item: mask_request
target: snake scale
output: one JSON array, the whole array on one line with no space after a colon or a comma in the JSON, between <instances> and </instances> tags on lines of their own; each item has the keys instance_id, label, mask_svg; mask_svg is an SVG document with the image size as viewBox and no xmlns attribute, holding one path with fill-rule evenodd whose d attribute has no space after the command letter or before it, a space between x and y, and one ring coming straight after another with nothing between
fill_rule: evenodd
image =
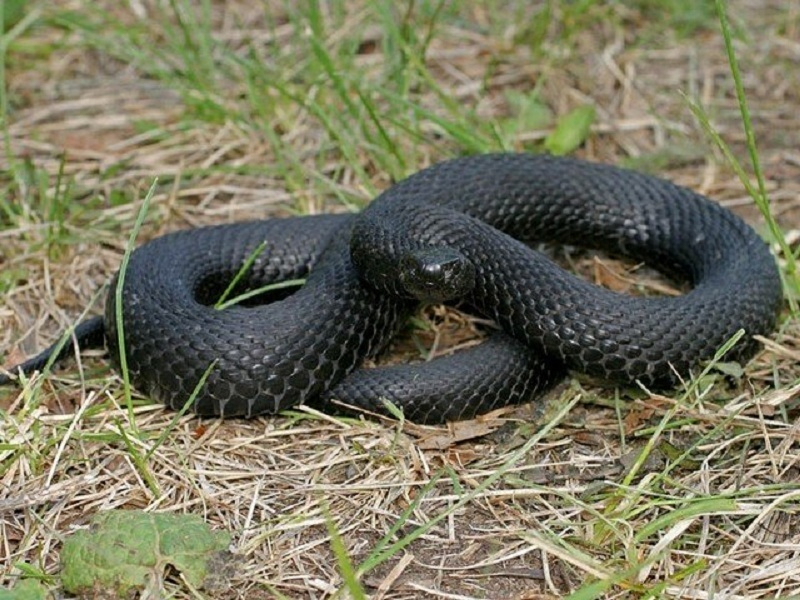
<instances>
[{"instance_id":1,"label":"snake scale","mask_svg":"<svg viewBox=\"0 0 800 600\"><path fill-rule=\"evenodd\" d=\"M386 412L382 399L393 401L412 421L435 422L468 417L504 404L529 400L571 369L620 384L638 383L657 388L675 386L742 328L746 334L730 356L743 362L758 347L752 336L770 334L783 302L779 272L766 244L737 216L701 195L662 179L613 166L543 155L505 153L462 157L433 165L388 188L359 214L292 217L208 227L164 235L133 251L125 276L122 297L125 351L132 384L143 393L180 409L211 365L208 377L191 408L200 415L249 416L274 413L302 402L326 404L335 399L358 408ZM384 348L416 303L460 300L498 324L501 330L473 349L422 364L358 369L363 360ZM593 248L642 262L692 287L679 297L636 297L610 291L575 277L530 246L545 242ZM296 292L218 310L212 305L259 245L265 245L236 289L237 293L289 279L307 278ZM119 365L114 294L109 293L105 313L77 326L75 334L80 346L107 345L113 362ZM17 367L27 372L42 368L54 351L52 347Z\"/></svg>"}]
</instances>

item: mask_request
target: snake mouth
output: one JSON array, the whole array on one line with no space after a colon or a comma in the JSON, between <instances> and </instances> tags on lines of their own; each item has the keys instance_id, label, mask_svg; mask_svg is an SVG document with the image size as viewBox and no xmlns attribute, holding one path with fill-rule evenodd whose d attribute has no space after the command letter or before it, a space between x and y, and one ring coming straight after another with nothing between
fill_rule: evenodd
<instances>
[{"instance_id":1,"label":"snake mouth","mask_svg":"<svg viewBox=\"0 0 800 600\"><path fill-rule=\"evenodd\" d=\"M476 275L474 265L462 254L453 248L443 247L428 247L413 250L404 255L400 261L399 280L408 294L424 303L440 303L461 298L468 294L474 288Z\"/></svg>"}]
</instances>

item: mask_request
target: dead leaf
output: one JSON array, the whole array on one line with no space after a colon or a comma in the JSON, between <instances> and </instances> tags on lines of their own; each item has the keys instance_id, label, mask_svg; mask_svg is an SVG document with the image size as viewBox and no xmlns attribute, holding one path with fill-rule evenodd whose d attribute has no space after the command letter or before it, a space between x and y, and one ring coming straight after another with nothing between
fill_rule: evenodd
<instances>
[{"instance_id":1,"label":"dead leaf","mask_svg":"<svg viewBox=\"0 0 800 600\"><path fill-rule=\"evenodd\" d=\"M433 430L419 428L411 427L411 432L419 438L417 444L419 448L427 450L444 450L450 448L459 443L468 440L483 437L497 430L505 424L506 420L497 417L498 411L473 419L448 423L446 428L437 428Z\"/></svg>"},{"instance_id":2,"label":"dead leaf","mask_svg":"<svg viewBox=\"0 0 800 600\"><path fill-rule=\"evenodd\" d=\"M593 278L595 283L616 292L629 292L634 284L632 280L626 277L627 272L618 261L607 261L595 256L593 263Z\"/></svg>"}]
</instances>

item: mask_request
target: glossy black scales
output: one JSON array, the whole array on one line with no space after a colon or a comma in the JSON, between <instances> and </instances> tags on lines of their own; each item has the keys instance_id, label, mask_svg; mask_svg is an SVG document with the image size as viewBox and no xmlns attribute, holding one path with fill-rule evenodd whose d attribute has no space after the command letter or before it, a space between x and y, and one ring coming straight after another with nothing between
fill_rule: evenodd
<instances>
[{"instance_id":1,"label":"glossy black scales","mask_svg":"<svg viewBox=\"0 0 800 600\"><path fill-rule=\"evenodd\" d=\"M734 356L744 360L755 349L754 335L766 335L773 329L782 300L779 272L766 244L738 217L696 193L649 175L571 159L521 154L470 156L434 165L389 188L359 215L298 217L212 227L167 235L136 249L125 274L122 309L126 357L135 388L176 408L183 407L208 368L209 376L191 408L201 415L243 416L273 413L305 401L326 404L332 399L385 414L383 398L399 406L410 420L433 422L467 417L510 402L523 402L562 376L566 367L618 382L668 387L695 369L741 328L746 333ZM363 360L385 346L412 305L411 296L427 299L461 298L506 330L469 352L419 365L357 371ZM693 286L689 293L675 298L640 298L613 293L574 277L526 245L542 241L597 248L642 261ZM218 310L212 306L247 259L263 242L264 248L235 292L239 293L286 279L307 278L306 285L294 293L265 304L249 304ZM78 327L79 344L95 345L105 337L113 360L118 364L114 293L110 293L104 317ZM42 368L53 351L52 347L20 366L24 372Z\"/></svg>"},{"instance_id":2,"label":"glossy black scales","mask_svg":"<svg viewBox=\"0 0 800 600\"><path fill-rule=\"evenodd\" d=\"M404 284L407 255L422 255L443 247L461 254L473 273L474 285L463 297L485 315L496 320L506 332L528 345L564 362L569 368L620 383L640 382L652 386L670 386L710 357L741 328L746 338L734 355L743 358L753 353L755 335L766 335L773 329L782 300L779 272L766 244L737 216L699 194L652 176L605 165L543 155L499 154L463 158L435 165L387 190L359 215L351 240L352 259L367 282L393 296L415 296ZM690 282L693 289L681 297L642 298L618 294L578 279L521 242L554 242L598 249L639 260L671 276Z\"/></svg>"}]
</instances>

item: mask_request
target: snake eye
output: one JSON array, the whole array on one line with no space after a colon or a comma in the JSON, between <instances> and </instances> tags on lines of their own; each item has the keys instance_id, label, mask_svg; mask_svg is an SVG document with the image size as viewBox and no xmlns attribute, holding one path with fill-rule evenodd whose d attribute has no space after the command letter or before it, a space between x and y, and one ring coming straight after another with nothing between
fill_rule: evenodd
<instances>
[{"instance_id":1,"label":"snake eye","mask_svg":"<svg viewBox=\"0 0 800 600\"><path fill-rule=\"evenodd\" d=\"M401 259L399 278L402 284L408 294L425 303L438 303L462 297L471 291L475 284L475 269L473 264L457 250L446 247L430 247L412 250Z\"/></svg>"}]
</instances>

